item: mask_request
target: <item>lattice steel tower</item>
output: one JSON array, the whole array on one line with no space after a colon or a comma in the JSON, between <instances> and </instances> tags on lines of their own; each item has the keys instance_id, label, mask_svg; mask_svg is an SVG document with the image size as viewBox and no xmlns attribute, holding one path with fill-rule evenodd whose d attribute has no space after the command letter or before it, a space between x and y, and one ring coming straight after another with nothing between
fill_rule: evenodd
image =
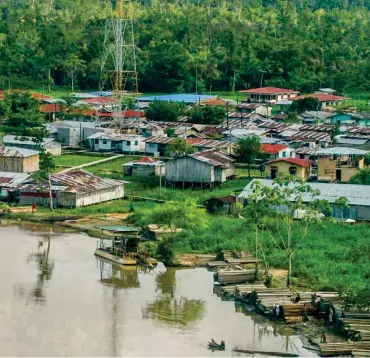
<instances>
[{"instance_id":1,"label":"lattice steel tower","mask_svg":"<svg viewBox=\"0 0 370 358\"><path fill-rule=\"evenodd\" d=\"M121 99L123 95L130 93L137 94L138 90L136 55L133 20L133 8L130 0L116 0L114 18L106 20L105 33L101 66L101 73L100 90L113 90L116 97Z\"/></svg>"}]
</instances>

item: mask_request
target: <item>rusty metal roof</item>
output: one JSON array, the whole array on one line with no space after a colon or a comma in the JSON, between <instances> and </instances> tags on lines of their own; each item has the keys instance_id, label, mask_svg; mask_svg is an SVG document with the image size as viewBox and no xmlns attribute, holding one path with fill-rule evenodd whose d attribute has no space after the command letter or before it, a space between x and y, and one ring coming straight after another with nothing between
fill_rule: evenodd
<instances>
[{"instance_id":1,"label":"rusty metal roof","mask_svg":"<svg viewBox=\"0 0 370 358\"><path fill-rule=\"evenodd\" d=\"M228 167L231 163L237 161L233 157L228 154L227 153L215 150L206 150L208 151L198 152L190 155L190 157L195 158L193 159L199 160L206 163L210 165L224 167Z\"/></svg>"},{"instance_id":2,"label":"rusty metal roof","mask_svg":"<svg viewBox=\"0 0 370 358\"><path fill-rule=\"evenodd\" d=\"M0 172L0 187L3 188L15 188L30 177L30 175L26 173L20 173L4 172Z\"/></svg>"},{"instance_id":3,"label":"rusty metal roof","mask_svg":"<svg viewBox=\"0 0 370 358\"><path fill-rule=\"evenodd\" d=\"M24 158L39 155L39 152L37 151L22 148L14 147L0 147L0 157L13 157Z\"/></svg>"},{"instance_id":4,"label":"rusty metal roof","mask_svg":"<svg viewBox=\"0 0 370 358\"><path fill-rule=\"evenodd\" d=\"M99 190L110 189L128 182L118 180L102 178L84 170L80 169L63 173L56 174L52 176L52 180L57 183L61 185L66 187L65 192L84 193L90 193L95 192Z\"/></svg>"},{"instance_id":5,"label":"rusty metal roof","mask_svg":"<svg viewBox=\"0 0 370 358\"><path fill-rule=\"evenodd\" d=\"M176 138L170 137L150 137L146 139L146 143L163 144L170 144Z\"/></svg>"},{"instance_id":6,"label":"rusty metal roof","mask_svg":"<svg viewBox=\"0 0 370 358\"><path fill-rule=\"evenodd\" d=\"M293 141L306 141L306 140L310 141L314 140L315 141L321 141L325 140L326 141L330 141L330 134L329 134L325 132L305 131L299 131L299 132L289 138Z\"/></svg>"}]
</instances>

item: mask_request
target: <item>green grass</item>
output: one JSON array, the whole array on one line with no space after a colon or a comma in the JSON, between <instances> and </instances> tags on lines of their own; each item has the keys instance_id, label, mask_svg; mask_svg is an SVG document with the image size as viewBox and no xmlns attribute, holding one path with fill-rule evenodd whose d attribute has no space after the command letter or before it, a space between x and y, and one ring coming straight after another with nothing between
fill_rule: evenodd
<instances>
[{"instance_id":1,"label":"green grass","mask_svg":"<svg viewBox=\"0 0 370 358\"><path fill-rule=\"evenodd\" d=\"M126 156L110 162L109 162L96 165L93 166L88 168L89 171L97 175L102 175L112 173L120 174L122 177L123 173L123 164L133 161L134 161L141 158L140 156Z\"/></svg>"},{"instance_id":2,"label":"green grass","mask_svg":"<svg viewBox=\"0 0 370 358\"><path fill-rule=\"evenodd\" d=\"M92 162L102 159L105 157L96 155L95 156L79 155L72 154L68 154L66 155L58 156L54 157L54 161L57 166L61 166L72 167Z\"/></svg>"}]
</instances>

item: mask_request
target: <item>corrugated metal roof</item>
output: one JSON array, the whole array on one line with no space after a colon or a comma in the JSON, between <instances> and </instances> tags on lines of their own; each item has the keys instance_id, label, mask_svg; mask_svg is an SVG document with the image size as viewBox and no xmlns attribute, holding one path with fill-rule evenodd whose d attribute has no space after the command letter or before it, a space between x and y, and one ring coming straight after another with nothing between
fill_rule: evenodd
<instances>
[{"instance_id":1,"label":"corrugated metal roof","mask_svg":"<svg viewBox=\"0 0 370 358\"><path fill-rule=\"evenodd\" d=\"M5 145L8 144L12 144L31 145L36 145L36 142L34 141L35 137L17 136L11 135L7 135L3 137L2 140ZM43 141L42 145L44 145L52 142L55 140L52 138L44 138Z\"/></svg>"},{"instance_id":2,"label":"corrugated metal roof","mask_svg":"<svg viewBox=\"0 0 370 358\"><path fill-rule=\"evenodd\" d=\"M369 140L368 138L357 138L345 137L341 137L337 139L337 143L339 144L356 145L362 145L366 144Z\"/></svg>"},{"instance_id":3,"label":"corrugated metal roof","mask_svg":"<svg viewBox=\"0 0 370 358\"><path fill-rule=\"evenodd\" d=\"M167 94L169 95L147 96L136 98L140 102L164 101L179 102L184 102L188 104L193 104L214 98L217 98L217 96L211 95L207 95L187 94Z\"/></svg>"},{"instance_id":4,"label":"corrugated metal roof","mask_svg":"<svg viewBox=\"0 0 370 358\"><path fill-rule=\"evenodd\" d=\"M205 151L196 153L190 155L190 157L201 161L214 166L226 167L231 164L229 163L235 162L235 159L226 153L214 150L209 150Z\"/></svg>"},{"instance_id":5,"label":"corrugated metal roof","mask_svg":"<svg viewBox=\"0 0 370 358\"><path fill-rule=\"evenodd\" d=\"M370 206L370 193L369 186L364 185L342 184L318 183L308 183L312 189L320 191L320 195L314 199L326 200L330 203L334 203L336 199L342 197L346 197L351 205L357 205ZM237 197L247 199L253 192L252 185L257 181L261 182L262 185L266 185L270 187L274 185L272 180L262 179L255 179L248 184ZM312 201L312 195L309 194L304 196L304 200L307 202ZM294 201L294 198L290 199Z\"/></svg>"},{"instance_id":6,"label":"corrugated metal roof","mask_svg":"<svg viewBox=\"0 0 370 358\"><path fill-rule=\"evenodd\" d=\"M52 180L66 187L65 192L85 193L89 193L94 192L98 190L109 189L125 183L124 181L111 179L102 178L94 175L82 169L78 169L63 173L56 174L52 176Z\"/></svg>"},{"instance_id":7,"label":"corrugated metal roof","mask_svg":"<svg viewBox=\"0 0 370 358\"><path fill-rule=\"evenodd\" d=\"M40 152L36 151L22 148L12 147L0 147L0 157L22 157L24 158L39 155L39 153Z\"/></svg>"},{"instance_id":8,"label":"corrugated metal roof","mask_svg":"<svg viewBox=\"0 0 370 358\"><path fill-rule=\"evenodd\" d=\"M330 139L330 134L324 132L306 131L300 131L294 135L293 135L289 138L293 141L329 141Z\"/></svg>"},{"instance_id":9,"label":"corrugated metal roof","mask_svg":"<svg viewBox=\"0 0 370 358\"><path fill-rule=\"evenodd\" d=\"M30 175L26 173L20 173L4 172L0 172L0 187L5 188L15 188L30 177Z\"/></svg>"},{"instance_id":10,"label":"corrugated metal roof","mask_svg":"<svg viewBox=\"0 0 370 358\"><path fill-rule=\"evenodd\" d=\"M296 154L303 154L312 155L316 154L317 148L307 147L301 147L303 148L298 148L295 150Z\"/></svg>"},{"instance_id":11,"label":"corrugated metal roof","mask_svg":"<svg viewBox=\"0 0 370 358\"><path fill-rule=\"evenodd\" d=\"M318 155L364 155L370 152L368 151L363 150L347 147L332 147L328 148L320 149L317 152Z\"/></svg>"},{"instance_id":12,"label":"corrugated metal roof","mask_svg":"<svg viewBox=\"0 0 370 358\"><path fill-rule=\"evenodd\" d=\"M146 139L146 143L163 144L170 144L176 138L170 137L150 137Z\"/></svg>"},{"instance_id":13,"label":"corrugated metal roof","mask_svg":"<svg viewBox=\"0 0 370 358\"><path fill-rule=\"evenodd\" d=\"M116 141L126 141L137 140L144 139L140 136L136 135L130 135L126 134L116 133L98 132L86 138L89 139L98 139Z\"/></svg>"}]
</instances>

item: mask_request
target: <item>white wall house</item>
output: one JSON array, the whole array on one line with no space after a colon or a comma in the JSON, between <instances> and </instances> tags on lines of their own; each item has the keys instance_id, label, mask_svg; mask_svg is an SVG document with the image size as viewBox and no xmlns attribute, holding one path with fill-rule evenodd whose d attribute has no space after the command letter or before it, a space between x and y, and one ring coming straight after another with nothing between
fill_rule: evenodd
<instances>
[{"instance_id":1,"label":"white wall house","mask_svg":"<svg viewBox=\"0 0 370 358\"><path fill-rule=\"evenodd\" d=\"M87 138L89 146L93 151L104 152L116 152L137 153L145 150L145 144L142 137L137 135L133 135L114 133L95 133Z\"/></svg>"}]
</instances>

